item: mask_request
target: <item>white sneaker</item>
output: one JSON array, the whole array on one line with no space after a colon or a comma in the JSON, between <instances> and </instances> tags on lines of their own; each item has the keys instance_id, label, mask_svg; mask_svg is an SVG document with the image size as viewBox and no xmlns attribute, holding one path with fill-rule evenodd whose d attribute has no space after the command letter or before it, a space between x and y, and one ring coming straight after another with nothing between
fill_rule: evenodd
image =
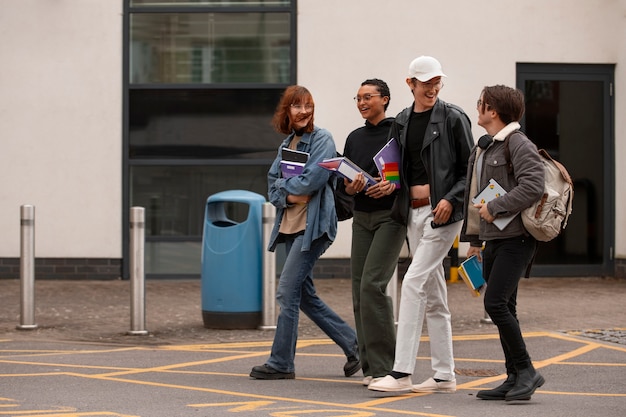
<instances>
[{"instance_id":1,"label":"white sneaker","mask_svg":"<svg viewBox=\"0 0 626 417\"><path fill-rule=\"evenodd\" d=\"M368 384L366 385L365 384L364 382L365 387L366 386L368 386L373 383L375 383L383 379L383 377L374 377L376 378L369 377L371 378Z\"/></svg>"},{"instance_id":2,"label":"white sneaker","mask_svg":"<svg viewBox=\"0 0 626 417\"><path fill-rule=\"evenodd\" d=\"M411 391L419 393L454 393L456 390L456 379L445 381L438 382L433 379L435 378L430 378L425 381L421 383L412 386Z\"/></svg>"},{"instance_id":3,"label":"white sneaker","mask_svg":"<svg viewBox=\"0 0 626 417\"><path fill-rule=\"evenodd\" d=\"M373 378L372 376L365 376L362 381L362 385L365 386L367 386L372 382Z\"/></svg>"},{"instance_id":4,"label":"white sneaker","mask_svg":"<svg viewBox=\"0 0 626 417\"><path fill-rule=\"evenodd\" d=\"M390 375L388 375L377 381L372 381L368 386L368 390L387 392L395 392L410 391L412 388L412 382L410 376L405 377L397 379L394 378Z\"/></svg>"}]
</instances>

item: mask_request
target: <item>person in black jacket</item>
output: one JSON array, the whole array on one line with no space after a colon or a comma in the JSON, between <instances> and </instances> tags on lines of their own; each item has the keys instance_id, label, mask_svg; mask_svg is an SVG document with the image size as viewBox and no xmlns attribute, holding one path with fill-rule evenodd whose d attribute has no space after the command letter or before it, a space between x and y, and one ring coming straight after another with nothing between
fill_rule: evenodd
<instances>
[{"instance_id":1,"label":"person in black jacket","mask_svg":"<svg viewBox=\"0 0 626 417\"><path fill-rule=\"evenodd\" d=\"M399 114L394 121L390 135L399 141L402 157L400 176L402 186L393 208L394 217L408 224L409 249L412 253L412 262L404 277L402 285L393 371L382 379L371 383L368 388L375 391L454 392L456 388L452 343L451 320L448 304L443 261L461 228L463 215L463 201L468 159L473 143L469 119L463 110L438 98L443 85L442 79L445 75L438 60L429 56L421 56L412 61L409 67L409 76L406 81L413 95L414 103ZM410 378L414 370L424 319L427 323L431 349L431 362L434 376L414 386Z\"/></svg>"},{"instance_id":2,"label":"person in black jacket","mask_svg":"<svg viewBox=\"0 0 626 417\"><path fill-rule=\"evenodd\" d=\"M397 285L397 282L390 282L396 268L399 255L406 236L406 226L391 219L391 210L396 194L396 185L388 180L382 180L364 191L365 177L359 173L354 181L343 180L344 192L354 196L354 215L352 225L351 270L353 308L362 368L364 377L363 385L367 386L371 381L385 376L392 370L395 345L394 311L391 299L386 294L387 284ZM372 158L387 144L390 127L394 119L385 117L390 100L389 86L381 79L368 79L361 84L355 99L357 108L365 120L365 125L351 132L347 138L343 154L373 177L377 178L381 176Z\"/></svg>"}]
</instances>

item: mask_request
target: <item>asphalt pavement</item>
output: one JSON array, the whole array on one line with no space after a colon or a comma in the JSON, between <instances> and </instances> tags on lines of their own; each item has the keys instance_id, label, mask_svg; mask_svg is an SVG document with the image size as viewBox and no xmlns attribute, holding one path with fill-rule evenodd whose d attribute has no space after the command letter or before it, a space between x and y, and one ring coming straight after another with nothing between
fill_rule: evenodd
<instances>
[{"instance_id":1,"label":"asphalt pavement","mask_svg":"<svg viewBox=\"0 0 626 417\"><path fill-rule=\"evenodd\" d=\"M506 377L496 329L485 318L480 298L473 298L463 282L448 283L450 309L452 313L457 382L456 394L391 394L371 392L361 385L361 373L345 379L342 368L345 360L340 350L305 317L300 321L295 380L261 381L248 378L252 366L262 364L268 356L274 331L254 329L233 330L204 328L201 312L201 282L193 280L149 281L145 283L146 335L130 334L130 283L126 281L39 281L35 283L35 329L20 331L20 280L0 280L0 416L39 417L116 416L131 417L214 416L381 416L404 415L429 416L622 416L626 407L626 337L626 311L624 307L626 281L604 278L533 278L521 281L518 304L519 317L533 361L547 381L527 402L480 401L474 396L478 390L496 386ZM345 319L353 324L348 279L317 280L318 293ZM417 383L431 376L428 335L425 329L412 382Z\"/></svg>"}]
</instances>

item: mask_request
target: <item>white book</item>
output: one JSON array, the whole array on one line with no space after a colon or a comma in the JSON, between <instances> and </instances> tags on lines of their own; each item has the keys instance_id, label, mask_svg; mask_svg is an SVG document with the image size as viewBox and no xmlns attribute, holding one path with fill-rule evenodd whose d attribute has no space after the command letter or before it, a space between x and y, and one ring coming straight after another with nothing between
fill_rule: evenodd
<instances>
[{"instance_id":1,"label":"white book","mask_svg":"<svg viewBox=\"0 0 626 417\"><path fill-rule=\"evenodd\" d=\"M472 203L477 204L479 203L484 204L489 202L496 198L498 198L508 193L504 189L494 178L490 179L488 184L477 196L472 199ZM497 226L499 230L503 230L512 220L517 214L504 217L497 217L492 223Z\"/></svg>"},{"instance_id":2,"label":"white book","mask_svg":"<svg viewBox=\"0 0 626 417\"><path fill-rule=\"evenodd\" d=\"M318 163L318 165L328 170L335 171L351 181L353 181L358 173L362 173L366 180L365 189L372 185L376 184L376 180L352 161L345 157L337 157L335 158L326 159Z\"/></svg>"}]
</instances>

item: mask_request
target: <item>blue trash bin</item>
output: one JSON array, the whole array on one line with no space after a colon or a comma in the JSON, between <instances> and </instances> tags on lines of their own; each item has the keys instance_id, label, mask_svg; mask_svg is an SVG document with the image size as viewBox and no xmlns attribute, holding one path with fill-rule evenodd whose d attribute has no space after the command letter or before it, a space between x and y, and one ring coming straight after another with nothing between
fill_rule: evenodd
<instances>
[{"instance_id":1,"label":"blue trash bin","mask_svg":"<svg viewBox=\"0 0 626 417\"><path fill-rule=\"evenodd\" d=\"M203 323L206 328L230 329L243 329L256 328L260 324L262 312L263 250L262 221L262 208L266 198L258 194L243 190L232 190L214 194L207 199L203 234L201 280L202 308Z\"/></svg>"}]
</instances>

